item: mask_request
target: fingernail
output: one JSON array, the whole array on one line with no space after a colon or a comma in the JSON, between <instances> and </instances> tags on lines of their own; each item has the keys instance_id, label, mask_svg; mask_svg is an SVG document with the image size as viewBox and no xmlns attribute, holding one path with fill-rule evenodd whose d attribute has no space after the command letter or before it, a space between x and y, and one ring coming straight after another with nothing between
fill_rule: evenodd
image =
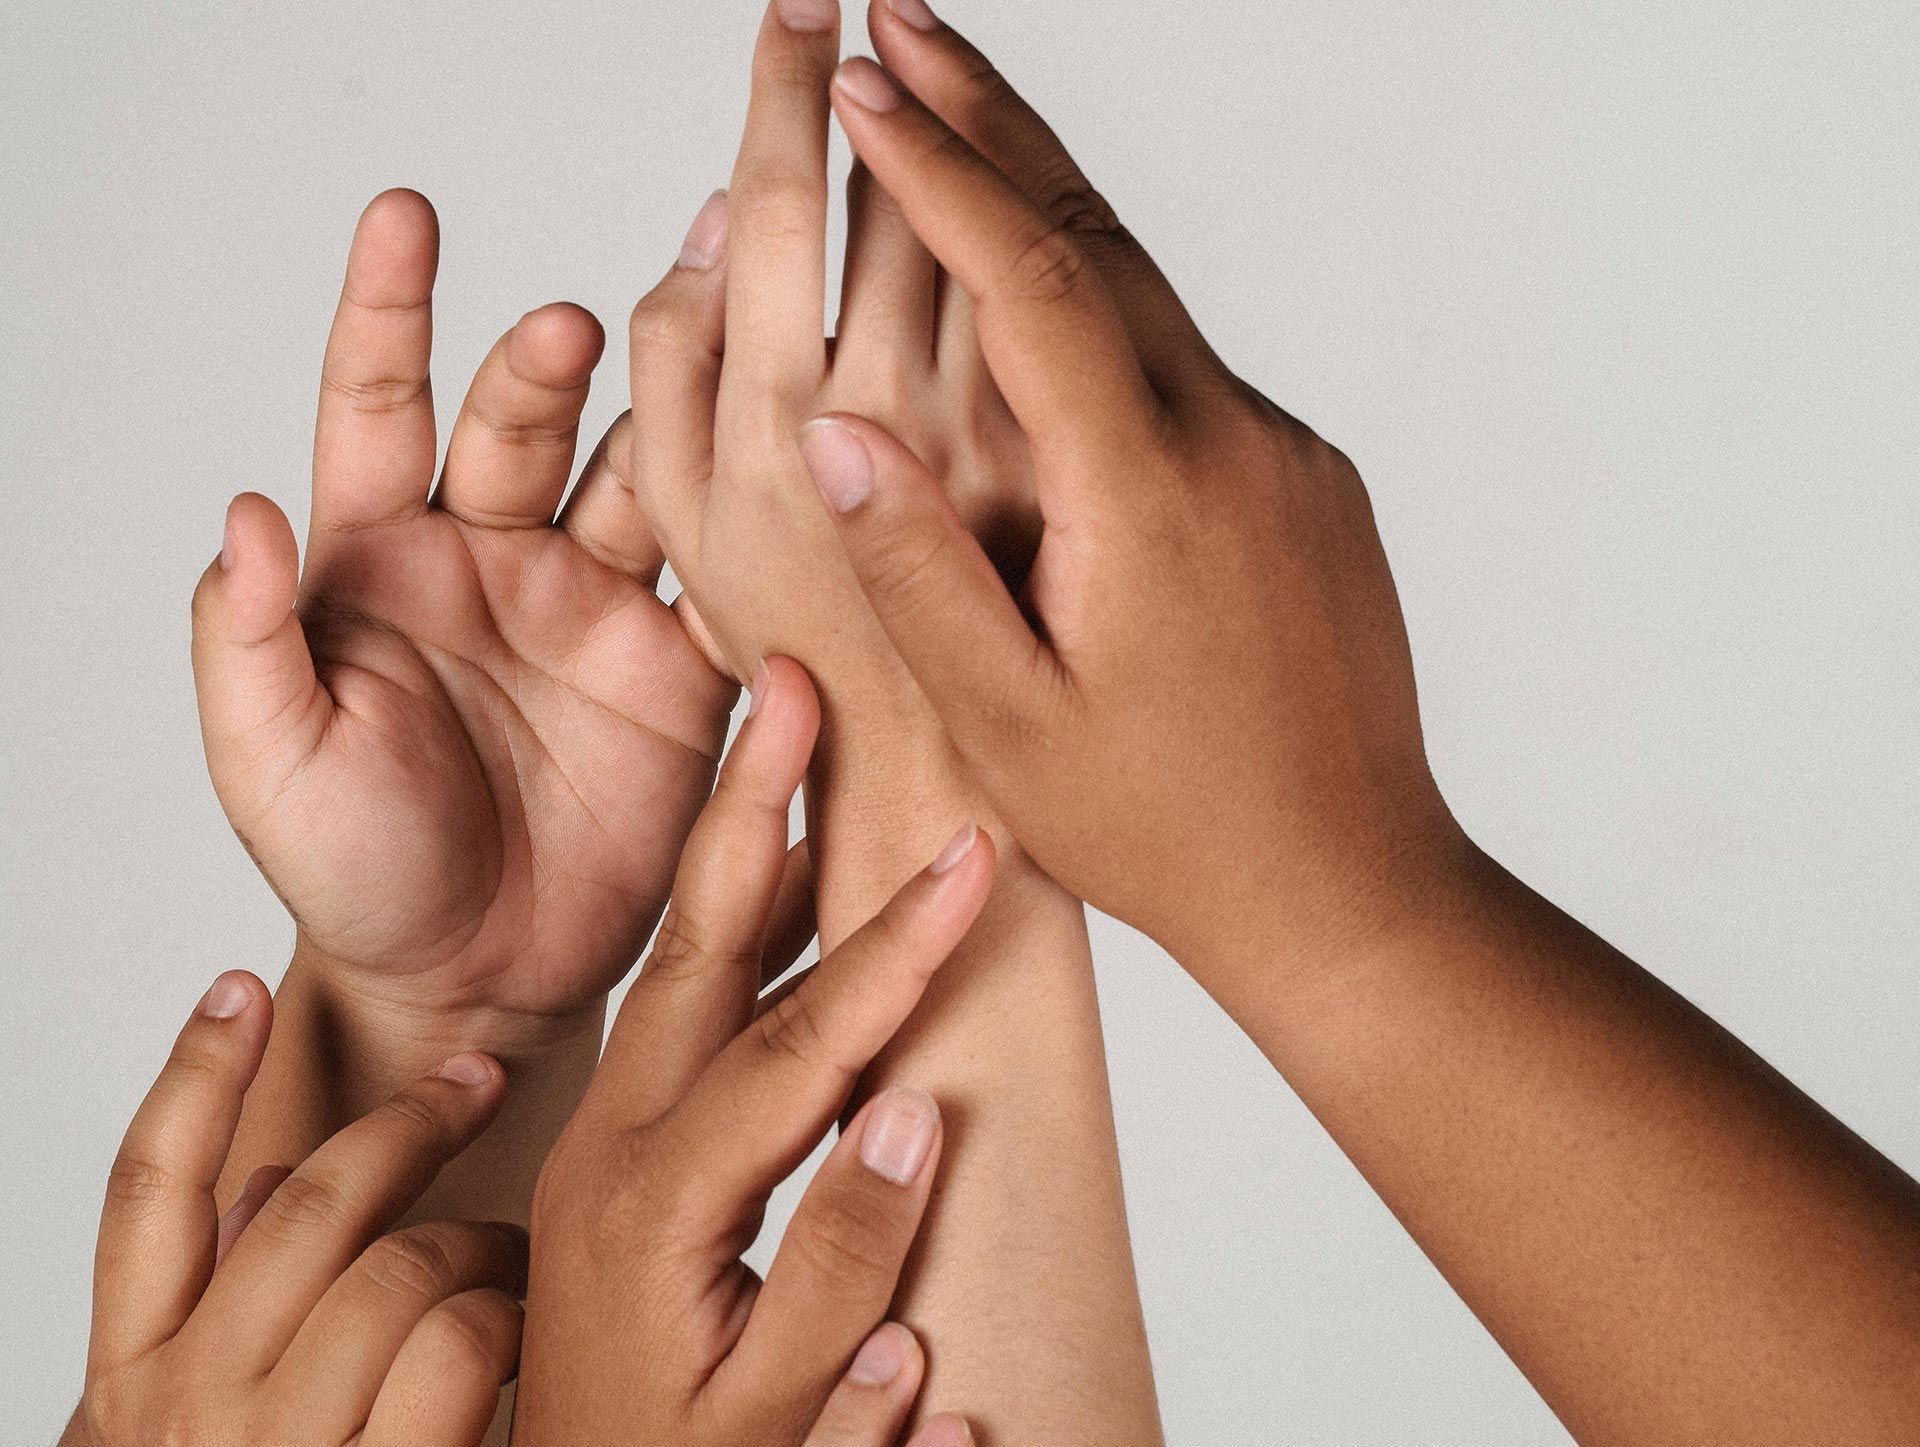
<instances>
[{"instance_id":1,"label":"fingernail","mask_svg":"<svg viewBox=\"0 0 1920 1447\"><path fill-rule=\"evenodd\" d=\"M923 32L931 32L939 27L940 22L925 0L889 0L889 7L894 15L912 27Z\"/></svg>"},{"instance_id":2,"label":"fingernail","mask_svg":"<svg viewBox=\"0 0 1920 1447\"><path fill-rule=\"evenodd\" d=\"M727 192L720 190L711 195L697 214L686 235L676 265L682 269L701 271L710 269L720 260L725 248L728 231Z\"/></svg>"},{"instance_id":3,"label":"fingernail","mask_svg":"<svg viewBox=\"0 0 1920 1447\"><path fill-rule=\"evenodd\" d=\"M749 691L749 702L746 717L750 719L760 711L771 683L771 675L763 659L757 664Z\"/></svg>"},{"instance_id":4,"label":"fingernail","mask_svg":"<svg viewBox=\"0 0 1920 1447\"><path fill-rule=\"evenodd\" d=\"M803 33L819 32L830 29L838 22L838 9L836 0L777 0L776 9L783 25L790 30Z\"/></svg>"},{"instance_id":5,"label":"fingernail","mask_svg":"<svg viewBox=\"0 0 1920 1447\"><path fill-rule=\"evenodd\" d=\"M475 1052L464 1052L448 1059L436 1072L436 1076L464 1085L475 1086L489 1083L493 1077L492 1064L488 1058Z\"/></svg>"},{"instance_id":6,"label":"fingernail","mask_svg":"<svg viewBox=\"0 0 1920 1447\"><path fill-rule=\"evenodd\" d=\"M929 1153L939 1118L938 1107L927 1093L911 1087L893 1086L876 1099L866 1119L859 1149L860 1160L871 1171L896 1185L907 1186L917 1177Z\"/></svg>"},{"instance_id":7,"label":"fingernail","mask_svg":"<svg viewBox=\"0 0 1920 1447\"><path fill-rule=\"evenodd\" d=\"M847 1378L856 1384L875 1387L887 1385L897 1378L906 1361L906 1348L903 1340L904 1330L889 1323L875 1330L864 1342L847 1371Z\"/></svg>"},{"instance_id":8,"label":"fingernail","mask_svg":"<svg viewBox=\"0 0 1920 1447\"><path fill-rule=\"evenodd\" d=\"M835 74L835 85L856 104L872 112L885 113L897 108L902 98L901 92L890 76L875 61L858 57L843 63Z\"/></svg>"},{"instance_id":9,"label":"fingernail","mask_svg":"<svg viewBox=\"0 0 1920 1447\"><path fill-rule=\"evenodd\" d=\"M251 1003L252 993L246 976L239 972L227 972L218 977L200 1001L197 1007L199 1013L209 1018L225 1020L237 1016Z\"/></svg>"},{"instance_id":10,"label":"fingernail","mask_svg":"<svg viewBox=\"0 0 1920 1447\"><path fill-rule=\"evenodd\" d=\"M927 867L927 874L935 876L942 875L957 866L971 851L977 838L978 830L974 823L969 822L958 831Z\"/></svg>"},{"instance_id":11,"label":"fingernail","mask_svg":"<svg viewBox=\"0 0 1920 1447\"><path fill-rule=\"evenodd\" d=\"M221 549L219 555L219 567L224 572L231 569L235 550L232 510L230 508L223 525L223 536Z\"/></svg>"},{"instance_id":12,"label":"fingernail","mask_svg":"<svg viewBox=\"0 0 1920 1447\"><path fill-rule=\"evenodd\" d=\"M962 1419L944 1415L929 1422L911 1438L908 1447L971 1447L975 1440L968 1424Z\"/></svg>"},{"instance_id":13,"label":"fingernail","mask_svg":"<svg viewBox=\"0 0 1920 1447\"><path fill-rule=\"evenodd\" d=\"M855 509L871 495L874 482L874 470L871 456L863 441L850 427L832 418L821 418L808 423L801 429L800 446L803 456L823 498L832 511L843 514Z\"/></svg>"}]
</instances>

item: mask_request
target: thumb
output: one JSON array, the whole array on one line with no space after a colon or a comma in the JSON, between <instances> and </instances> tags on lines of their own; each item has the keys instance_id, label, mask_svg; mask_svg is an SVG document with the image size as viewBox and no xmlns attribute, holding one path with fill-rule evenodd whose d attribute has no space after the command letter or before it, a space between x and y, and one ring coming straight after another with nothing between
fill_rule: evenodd
<instances>
[{"instance_id":1,"label":"thumb","mask_svg":"<svg viewBox=\"0 0 1920 1447\"><path fill-rule=\"evenodd\" d=\"M1045 735L1041 723L1063 680L1059 660L1032 630L988 557L960 519L937 478L894 436L870 420L844 413L814 419L801 430L801 451L838 528L849 562L882 626L962 753L988 777L1005 772L1028 742Z\"/></svg>"},{"instance_id":2,"label":"thumb","mask_svg":"<svg viewBox=\"0 0 1920 1447\"><path fill-rule=\"evenodd\" d=\"M294 604L298 581L298 551L290 525L279 507L261 495L245 492L230 503L221 556L207 568L194 594L192 616L192 658L204 745L214 784L230 814L240 801L267 798L316 747L332 712L332 701L320 684Z\"/></svg>"}]
</instances>

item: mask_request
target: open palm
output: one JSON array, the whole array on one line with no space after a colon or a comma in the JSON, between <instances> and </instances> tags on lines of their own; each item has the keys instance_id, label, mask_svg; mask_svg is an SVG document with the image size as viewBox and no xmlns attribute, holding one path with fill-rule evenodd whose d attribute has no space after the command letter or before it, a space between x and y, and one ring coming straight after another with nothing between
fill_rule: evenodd
<instances>
[{"instance_id":1,"label":"open palm","mask_svg":"<svg viewBox=\"0 0 1920 1447\"><path fill-rule=\"evenodd\" d=\"M300 926L301 942L379 992L428 991L435 1005L466 1004L537 1013L567 1012L609 988L635 959L662 908L685 833L707 796L734 692L654 591L661 558L614 466L625 460L622 424L599 446L557 522L601 331L589 314L562 304L528 314L494 348L477 373L450 437L438 488L432 488L437 450L428 377L437 222L423 197L390 191L370 205L357 230L324 367L305 575L286 518L266 498L244 494L230 508L226 546L195 598L195 662L209 767L230 820Z\"/></svg>"}]
</instances>

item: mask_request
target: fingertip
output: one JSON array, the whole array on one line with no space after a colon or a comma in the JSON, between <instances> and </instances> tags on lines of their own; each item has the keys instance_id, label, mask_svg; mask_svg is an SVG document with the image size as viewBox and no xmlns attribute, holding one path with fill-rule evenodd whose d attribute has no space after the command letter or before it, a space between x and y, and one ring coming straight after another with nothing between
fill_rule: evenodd
<instances>
[{"instance_id":1,"label":"fingertip","mask_svg":"<svg viewBox=\"0 0 1920 1447\"><path fill-rule=\"evenodd\" d=\"M844 98L860 111L870 114L882 115L898 109L904 97L900 85L875 61L866 57L856 56L843 61L833 74L832 89L835 98Z\"/></svg>"},{"instance_id":2,"label":"fingertip","mask_svg":"<svg viewBox=\"0 0 1920 1447\"><path fill-rule=\"evenodd\" d=\"M950 1414L943 1414L927 1421L909 1440L908 1447L973 1447L975 1440L969 1424L964 1418Z\"/></svg>"},{"instance_id":3,"label":"fingertip","mask_svg":"<svg viewBox=\"0 0 1920 1447\"><path fill-rule=\"evenodd\" d=\"M515 375L549 388L570 389L587 381L604 352L605 330L594 314L572 302L557 302L541 306L521 317L508 336L508 361Z\"/></svg>"},{"instance_id":4,"label":"fingertip","mask_svg":"<svg viewBox=\"0 0 1920 1447\"><path fill-rule=\"evenodd\" d=\"M809 754L820 723L820 708L818 694L805 667L792 658L782 655L769 655L757 665L752 683L748 717L761 720L758 726L763 733L776 724L782 731L804 736Z\"/></svg>"},{"instance_id":5,"label":"fingertip","mask_svg":"<svg viewBox=\"0 0 1920 1447\"><path fill-rule=\"evenodd\" d=\"M434 1072L435 1078L447 1080L466 1088L499 1088L505 1084L505 1070L498 1060L483 1051L465 1051L450 1057Z\"/></svg>"},{"instance_id":6,"label":"fingertip","mask_svg":"<svg viewBox=\"0 0 1920 1447\"><path fill-rule=\"evenodd\" d=\"M892 1395L908 1398L917 1392L925 1365L924 1352L915 1334L901 1323L889 1321L874 1330L861 1345L846 1373L847 1380L857 1386L872 1389L885 1389Z\"/></svg>"},{"instance_id":7,"label":"fingertip","mask_svg":"<svg viewBox=\"0 0 1920 1447\"><path fill-rule=\"evenodd\" d=\"M238 1019L270 1001L270 994L262 981L248 971L232 970L218 976L196 1005L196 1014L207 1019L219 1021Z\"/></svg>"},{"instance_id":8,"label":"fingertip","mask_svg":"<svg viewBox=\"0 0 1920 1447\"><path fill-rule=\"evenodd\" d=\"M218 579L232 632L247 641L267 636L293 610L298 583L298 546L288 520L275 503L258 493L244 492L232 499L226 512L220 552L210 575Z\"/></svg>"},{"instance_id":9,"label":"fingertip","mask_svg":"<svg viewBox=\"0 0 1920 1447\"><path fill-rule=\"evenodd\" d=\"M408 188L395 188L381 193L368 204L358 222L349 256L347 286L350 300L365 306L396 307L419 303L429 297L437 266L440 235L437 214L425 196Z\"/></svg>"}]
</instances>

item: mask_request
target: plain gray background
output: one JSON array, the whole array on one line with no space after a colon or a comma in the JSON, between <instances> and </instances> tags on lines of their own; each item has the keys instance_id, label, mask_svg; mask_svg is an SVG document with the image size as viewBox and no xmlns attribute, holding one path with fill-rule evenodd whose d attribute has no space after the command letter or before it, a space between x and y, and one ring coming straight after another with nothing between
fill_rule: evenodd
<instances>
[{"instance_id":1,"label":"plain gray background","mask_svg":"<svg viewBox=\"0 0 1920 1447\"><path fill-rule=\"evenodd\" d=\"M1704 1005L1906 1168L1918 1168L1920 784L1915 775L1920 316L1920 10L1905 0L1817 7L1736 0L1583 4L951 0L947 7L1052 119L1181 288L1226 358L1352 454L1370 481L1412 629L1435 768L1458 812L1491 851ZM14 0L0 24L0 428L4 911L5 1437L50 1440L77 1392L97 1196L118 1135L184 1013L219 968L279 970L290 929L226 828L201 768L187 661L187 600L234 490L267 490L302 522L316 365L355 214L383 186L419 186L442 210L439 399L451 409L490 340L533 304L568 297L595 309L615 336L589 420L596 433L620 408L625 310L666 265L699 201L726 176L742 110L755 0L444 6L191 0L164 8ZM1140 1269L1170 1439L1177 1444L1537 1444L1565 1435L1275 1076L1167 958L1105 921L1096 936Z\"/></svg>"}]
</instances>

